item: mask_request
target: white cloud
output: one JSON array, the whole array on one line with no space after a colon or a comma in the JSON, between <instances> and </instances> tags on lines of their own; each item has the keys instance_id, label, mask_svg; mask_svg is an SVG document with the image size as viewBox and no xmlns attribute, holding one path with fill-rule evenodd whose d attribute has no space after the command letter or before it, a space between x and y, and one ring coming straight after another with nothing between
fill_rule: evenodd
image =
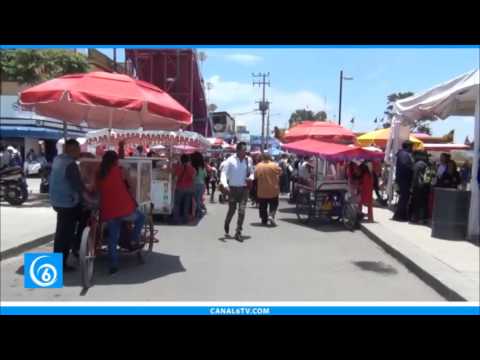
<instances>
[{"instance_id":1,"label":"white cloud","mask_svg":"<svg viewBox=\"0 0 480 360\"><path fill-rule=\"evenodd\" d=\"M287 91L273 87L267 88L266 97L271 103L271 110L270 127L273 131L273 126L285 127L292 112L298 109L308 108L316 112L321 110L325 110L329 116L329 119L333 119L332 109L325 104L325 98L311 91L303 90ZM227 111L233 115L234 114L249 112L258 107L256 103L261 97L261 90L258 86L253 87L251 83L245 83L233 81L226 81L217 75L210 78L208 81L212 83L213 87L209 92L208 97L210 103L215 103L218 107L219 111ZM251 114L239 115L235 118L247 125L251 133L259 134L261 130L261 117L260 113L253 113Z\"/></svg>"},{"instance_id":2,"label":"white cloud","mask_svg":"<svg viewBox=\"0 0 480 360\"><path fill-rule=\"evenodd\" d=\"M263 59L263 58L259 56L250 54L230 54L232 55L227 55L226 54L225 59L247 66L254 65L264 60Z\"/></svg>"}]
</instances>

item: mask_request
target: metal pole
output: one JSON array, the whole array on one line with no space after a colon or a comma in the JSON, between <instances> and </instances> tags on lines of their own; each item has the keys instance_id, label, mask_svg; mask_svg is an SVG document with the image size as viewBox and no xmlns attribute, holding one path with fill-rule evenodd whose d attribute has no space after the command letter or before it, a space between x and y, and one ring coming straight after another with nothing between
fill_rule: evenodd
<instances>
[{"instance_id":1,"label":"metal pole","mask_svg":"<svg viewBox=\"0 0 480 360\"><path fill-rule=\"evenodd\" d=\"M114 62L113 66L114 72L117 72L117 49L115 48L113 48L113 62Z\"/></svg>"},{"instance_id":2,"label":"metal pole","mask_svg":"<svg viewBox=\"0 0 480 360\"><path fill-rule=\"evenodd\" d=\"M343 88L343 70L341 70L340 75L340 83L339 106L339 116L338 120L340 126L341 125L342 109Z\"/></svg>"},{"instance_id":3,"label":"metal pole","mask_svg":"<svg viewBox=\"0 0 480 360\"><path fill-rule=\"evenodd\" d=\"M67 124L65 120L63 123L63 130L65 142L67 141L68 131Z\"/></svg>"},{"instance_id":4,"label":"metal pole","mask_svg":"<svg viewBox=\"0 0 480 360\"><path fill-rule=\"evenodd\" d=\"M190 109L192 116L192 121L191 130L194 131L194 68L195 54L192 50L191 66L191 70L190 77L191 77L190 82L190 88L191 86L190 93L190 99L191 105Z\"/></svg>"},{"instance_id":5,"label":"metal pole","mask_svg":"<svg viewBox=\"0 0 480 360\"><path fill-rule=\"evenodd\" d=\"M267 123L266 138L266 147L268 151L269 146L269 142L270 126L270 109L268 109L267 119Z\"/></svg>"}]
</instances>

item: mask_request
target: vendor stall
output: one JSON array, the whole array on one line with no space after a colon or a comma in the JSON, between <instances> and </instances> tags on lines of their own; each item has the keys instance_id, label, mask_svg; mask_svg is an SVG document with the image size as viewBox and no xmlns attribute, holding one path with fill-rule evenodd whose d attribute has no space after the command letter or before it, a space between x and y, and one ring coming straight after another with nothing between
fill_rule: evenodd
<instances>
[{"instance_id":1,"label":"vendor stall","mask_svg":"<svg viewBox=\"0 0 480 360\"><path fill-rule=\"evenodd\" d=\"M126 161L132 160L143 161L148 161L151 165L151 183L149 187L151 190L151 200L154 214L169 215L173 212L175 185L174 187L173 176L171 171L173 163L177 161L181 154L185 153L190 154L194 152L205 152L209 144L207 140L197 133L185 131L174 132L172 131L145 131L123 130L113 129L109 134L107 129L87 133L87 145L95 147L104 144L116 149L122 142L126 148L140 145L147 149L151 152L152 156L146 157L125 157Z\"/></svg>"},{"instance_id":2,"label":"vendor stall","mask_svg":"<svg viewBox=\"0 0 480 360\"><path fill-rule=\"evenodd\" d=\"M430 117L436 119L445 119L451 116L475 116L474 135L474 142L472 174L477 174L479 170L480 142L480 71L476 69L430 89L423 93L398 101L394 105L394 115L392 123L392 129L387 147L385 160L395 167L397 152L400 146L400 129L409 125L416 120L423 117ZM479 213L479 204L480 200L478 179L472 175L467 239L478 240L480 236ZM392 196L394 179L392 170L389 180L389 195Z\"/></svg>"},{"instance_id":3,"label":"vendor stall","mask_svg":"<svg viewBox=\"0 0 480 360\"><path fill-rule=\"evenodd\" d=\"M305 139L282 146L288 152L303 156L309 156L313 158L310 162L310 175L308 179L304 178L299 179L295 184L293 193L299 220L307 222L313 219L324 218L341 221L348 229L353 230L357 224L359 211L355 199L352 195L351 187L346 176L346 162L359 159L368 160L380 159L384 157L383 153L369 151L359 147L323 142L311 139Z\"/></svg>"},{"instance_id":4,"label":"vendor stall","mask_svg":"<svg viewBox=\"0 0 480 360\"><path fill-rule=\"evenodd\" d=\"M68 137L66 124L81 125L92 129L107 128L107 144L110 145L111 128L153 130L159 129L178 130L191 125L193 115L162 89L146 82L137 80L126 75L102 72L89 72L91 73L72 74L53 79L29 88L20 93L19 102L21 106L41 115L64 120L64 138ZM152 164L139 160L133 160L124 162L128 177L132 175L130 181L135 182L131 189L139 204L144 204L143 209L146 219L140 242L141 248L129 248L130 240L123 245L121 240L118 247L138 254L140 259L145 255L152 252L154 240L154 228L150 203L149 180ZM80 272L84 288L91 287L94 269L94 262L97 255L104 252L106 246L102 230L102 226L98 203L93 201L91 215L87 226L83 231L80 249ZM97 164L82 165L88 163L82 160L80 167L87 168L81 175L92 180L92 174L85 174L85 171L95 172Z\"/></svg>"}]
</instances>

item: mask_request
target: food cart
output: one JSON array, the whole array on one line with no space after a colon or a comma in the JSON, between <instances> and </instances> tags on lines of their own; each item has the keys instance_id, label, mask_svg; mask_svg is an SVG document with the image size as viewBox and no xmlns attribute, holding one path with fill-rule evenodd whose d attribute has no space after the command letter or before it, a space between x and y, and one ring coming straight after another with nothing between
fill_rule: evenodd
<instances>
[{"instance_id":1,"label":"food cart","mask_svg":"<svg viewBox=\"0 0 480 360\"><path fill-rule=\"evenodd\" d=\"M356 159L374 159L383 157L383 153L374 152L355 147L332 143L328 143L310 139L306 139L291 143L283 146L288 152L304 156L311 156L310 165L311 171L309 179L302 179L296 182L294 188L294 201L296 205L296 211L299 221L305 223L321 219L339 221L349 230L354 230L358 221L358 216L360 211L351 185L347 179L346 172L346 162Z\"/></svg>"},{"instance_id":2,"label":"food cart","mask_svg":"<svg viewBox=\"0 0 480 360\"><path fill-rule=\"evenodd\" d=\"M151 174L150 183L148 188L152 190L150 199L153 204L153 214L158 215L171 215L173 211L175 186L173 181L172 168L173 164L177 161L180 155L184 153L191 153L196 151L203 152L207 149L209 143L206 139L197 133L186 131L145 131L109 130L102 130L87 133L87 144L92 149L98 146L103 146L106 142L112 149L117 149L120 143L123 142L125 147L129 147L141 145L151 151L154 155L147 157L126 156L124 161L133 161L148 162L151 166Z\"/></svg>"}]
</instances>

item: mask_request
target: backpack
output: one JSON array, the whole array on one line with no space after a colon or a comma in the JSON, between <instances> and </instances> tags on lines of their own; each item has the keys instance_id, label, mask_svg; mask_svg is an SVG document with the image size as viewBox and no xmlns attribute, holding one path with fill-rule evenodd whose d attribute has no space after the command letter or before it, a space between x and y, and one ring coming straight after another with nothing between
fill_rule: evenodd
<instances>
[{"instance_id":1,"label":"backpack","mask_svg":"<svg viewBox=\"0 0 480 360\"><path fill-rule=\"evenodd\" d=\"M434 174L430 167L427 166L426 168L421 171L417 178L417 186L421 188L431 185L432 181L434 177Z\"/></svg>"}]
</instances>

